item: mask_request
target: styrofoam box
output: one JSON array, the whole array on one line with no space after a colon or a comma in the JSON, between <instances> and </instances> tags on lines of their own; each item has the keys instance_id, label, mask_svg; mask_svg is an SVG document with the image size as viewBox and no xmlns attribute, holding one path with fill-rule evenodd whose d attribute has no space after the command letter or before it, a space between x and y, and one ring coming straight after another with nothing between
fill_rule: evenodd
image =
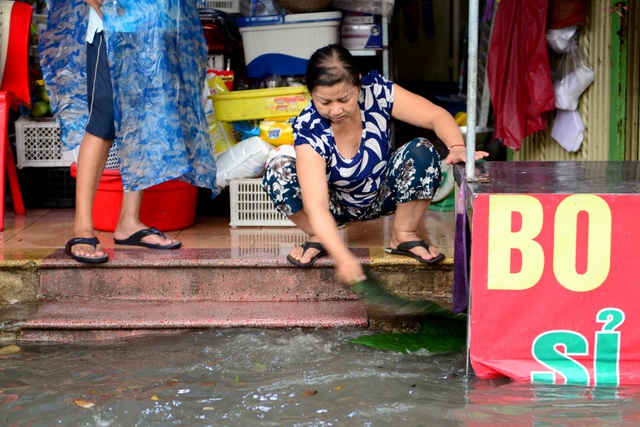
<instances>
[{"instance_id":1,"label":"styrofoam box","mask_svg":"<svg viewBox=\"0 0 640 427\"><path fill-rule=\"evenodd\" d=\"M229 184L230 198L230 226L234 228L240 226L273 226L277 227L288 226L295 226L295 224L275 209L273 203L263 189L261 184L262 178L256 178L252 179L238 179L230 180Z\"/></svg>"},{"instance_id":2,"label":"styrofoam box","mask_svg":"<svg viewBox=\"0 0 640 427\"><path fill-rule=\"evenodd\" d=\"M62 151L62 145L59 126L54 122L53 118L36 118L28 116L22 116L15 122L16 140L16 149L17 159L16 164L18 168L29 167L48 167L69 166L76 160L72 151Z\"/></svg>"},{"instance_id":3,"label":"styrofoam box","mask_svg":"<svg viewBox=\"0 0 640 427\"><path fill-rule=\"evenodd\" d=\"M242 35L248 77L255 78L265 78L271 75L287 76L296 75L304 75L309 57L319 48L332 43L340 43L340 34L341 12L320 12L322 13L299 14L286 15L284 24L258 26L240 27L239 30Z\"/></svg>"}]
</instances>

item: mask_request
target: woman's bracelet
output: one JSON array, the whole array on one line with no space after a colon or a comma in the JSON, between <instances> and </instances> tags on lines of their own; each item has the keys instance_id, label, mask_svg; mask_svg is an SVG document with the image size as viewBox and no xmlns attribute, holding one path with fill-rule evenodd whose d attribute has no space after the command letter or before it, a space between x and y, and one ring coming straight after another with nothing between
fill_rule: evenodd
<instances>
[{"instance_id":1,"label":"woman's bracelet","mask_svg":"<svg viewBox=\"0 0 640 427\"><path fill-rule=\"evenodd\" d=\"M460 146L462 147L466 147L466 145L464 144L455 144L449 147L448 148L448 149L450 152L452 148Z\"/></svg>"}]
</instances>

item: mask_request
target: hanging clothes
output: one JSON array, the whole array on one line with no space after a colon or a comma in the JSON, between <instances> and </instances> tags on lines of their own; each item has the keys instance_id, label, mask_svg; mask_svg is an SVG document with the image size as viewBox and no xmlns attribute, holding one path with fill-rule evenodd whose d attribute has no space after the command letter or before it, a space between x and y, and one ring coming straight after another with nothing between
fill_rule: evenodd
<instances>
[{"instance_id":1,"label":"hanging clothes","mask_svg":"<svg viewBox=\"0 0 640 427\"><path fill-rule=\"evenodd\" d=\"M196 186L212 189L214 197L219 191L215 184L216 166L201 99L206 70L207 50L195 0L130 0L122 1L106 0L102 7L105 37L113 84L116 128L116 143L120 160L120 170L125 191L141 190L166 181L178 179ZM89 7L81 0L49 0L47 26L39 41L40 59L44 77L54 110L54 116L61 127L61 136L65 149L75 149L82 140L88 113L86 91L86 40Z\"/></svg>"},{"instance_id":2,"label":"hanging clothes","mask_svg":"<svg viewBox=\"0 0 640 427\"><path fill-rule=\"evenodd\" d=\"M494 138L502 138L504 145L516 151L520 149L523 139L533 133L546 128L546 123L542 114L555 108L554 95L548 53L545 36L548 0L502 0L498 5L489 50L487 74L491 98L496 120Z\"/></svg>"}]
</instances>

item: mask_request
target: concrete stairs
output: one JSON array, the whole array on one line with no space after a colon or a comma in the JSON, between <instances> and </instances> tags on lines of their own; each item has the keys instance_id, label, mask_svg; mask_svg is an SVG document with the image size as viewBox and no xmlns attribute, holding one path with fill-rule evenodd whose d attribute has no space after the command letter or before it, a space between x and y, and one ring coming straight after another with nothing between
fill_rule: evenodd
<instances>
[{"instance_id":1,"label":"concrete stairs","mask_svg":"<svg viewBox=\"0 0 640 427\"><path fill-rule=\"evenodd\" d=\"M69 259L61 249L45 251L41 257L25 255L22 259L0 262L0 295L4 300L0 307L0 340L21 342L38 341L67 342L121 338L149 334L170 334L201 328L248 327L283 328L367 327L398 330L415 328L420 319L383 312L367 306L358 295L336 280L331 258L322 258L311 268L299 268L288 263L283 255L256 248L240 253L231 249L182 249L175 251L156 251L136 248L110 251L110 263L95 265L80 264ZM380 248L354 248L353 251L363 264L368 265L391 290L407 298L435 300L443 305L449 305L454 262L449 258L437 266L424 265L408 258L388 255Z\"/></svg>"}]
</instances>

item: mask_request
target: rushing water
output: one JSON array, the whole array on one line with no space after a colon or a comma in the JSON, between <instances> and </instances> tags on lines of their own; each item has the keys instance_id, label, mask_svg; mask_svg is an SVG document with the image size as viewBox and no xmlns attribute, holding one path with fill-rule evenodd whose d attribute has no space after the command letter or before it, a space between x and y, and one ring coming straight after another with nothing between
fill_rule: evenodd
<instances>
[{"instance_id":1,"label":"rushing water","mask_svg":"<svg viewBox=\"0 0 640 427\"><path fill-rule=\"evenodd\" d=\"M465 354L395 353L352 344L351 339L371 332L364 330L299 330L223 329L185 333L168 337L141 338L86 345L23 345L0 356L0 426L406 426L489 426L496 425L561 426L640 425L640 389L599 389L565 386L536 386L506 381L481 381L465 374Z\"/></svg>"}]
</instances>

